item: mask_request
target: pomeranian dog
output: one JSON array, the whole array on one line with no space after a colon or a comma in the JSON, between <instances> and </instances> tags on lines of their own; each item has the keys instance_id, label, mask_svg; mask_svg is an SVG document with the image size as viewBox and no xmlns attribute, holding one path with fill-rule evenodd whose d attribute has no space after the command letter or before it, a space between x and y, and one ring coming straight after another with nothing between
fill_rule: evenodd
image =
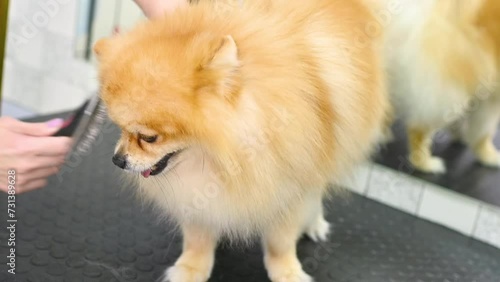
<instances>
[{"instance_id":1,"label":"pomeranian dog","mask_svg":"<svg viewBox=\"0 0 500 282\"><path fill-rule=\"evenodd\" d=\"M500 154L492 142L500 117L500 90L498 70L500 66L500 0L470 0L466 1L448 0L427 0L423 1L403 0L385 0L385 12L392 7L392 12L383 14L387 23L386 38L386 55L391 97L396 114L405 123L409 139L410 161L416 169L429 173L445 173L446 169L443 160L432 155L431 149L433 135L440 129L450 129L457 138L470 146L481 163L487 166L500 167Z\"/></svg>"},{"instance_id":2,"label":"pomeranian dog","mask_svg":"<svg viewBox=\"0 0 500 282\"><path fill-rule=\"evenodd\" d=\"M296 243L303 233L315 241L328 239L329 225L324 218L322 202L330 186L346 175L369 155L384 130L386 115L389 104L382 64L382 34L370 34L365 31L367 22L375 21L371 11L362 0L345 0L249 1L241 7L227 9L210 1L203 1L178 10L162 19L146 22L129 32L98 41L94 48L100 63L101 96L107 107L110 118L121 128L121 137L117 144L113 162L128 173L138 183L140 193L150 200L177 223L183 235L183 252L175 264L166 271L163 281L182 282L208 281L214 264L214 254L219 239L244 240L254 237L262 239L265 264L270 279L275 282L304 282L313 280L303 270L296 254Z\"/></svg>"}]
</instances>

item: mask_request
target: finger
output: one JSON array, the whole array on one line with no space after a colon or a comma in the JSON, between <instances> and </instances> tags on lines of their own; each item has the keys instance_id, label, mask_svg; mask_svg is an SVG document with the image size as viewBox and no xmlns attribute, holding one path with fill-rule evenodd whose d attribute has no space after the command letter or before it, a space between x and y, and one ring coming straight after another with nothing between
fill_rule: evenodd
<instances>
[{"instance_id":1,"label":"finger","mask_svg":"<svg viewBox=\"0 0 500 282\"><path fill-rule=\"evenodd\" d=\"M8 191L8 185L7 185L4 183L0 183L0 191L7 193Z\"/></svg>"},{"instance_id":2,"label":"finger","mask_svg":"<svg viewBox=\"0 0 500 282\"><path fill-rule=\"evenodd\" d=\"M48 181L47 179L51 176L55 174L59 171L59 168L54 166L54 167L45 168L37 170L29 174L29 177L24 179L29 179L26 181L24 181L22 177L19 180L19 188L21 193L27 192L36 189L44 187L47 185Z\"/></svg>"},{"instance_id":3,"label":"finger","mask_svg":"<svg viewBox=\"0 0 500 282\"><path fill-rule=\"evenodd\" d=\"M28 174L40 169L55 167L58 167L63 164L65 159L65 155L60 155L58 156L36 156L31 158L20 161L17 167L13 167L17 173L22 174Z\"/></svg>"},{"instance_id":4,"label":"finger","mask_svg":"<svg viewBox=\"0 0 500 282\"><path fill-rule=\"evenodd\" d=\"M68 137L33 137L26 140L24 144L26 146L26 150L30 152L31 154L41 156L55 156L66 155L69 150L71 149L72 139Z\"/></svg>"},{"instance_id":5,"label":"finger","mask_svg":"<svg viewBox=\"0 0 500 282\"><path fill-rule=\"evenodd\" d=\"M58 168L56 166L52 166L54 167L41 168L28 173L21 173L17 174L16 185L19 187L23 187L27 185L31 182L41 179L45 179L52 175L56 174L58 172Z\"/></svg>"},{"instance_id":6,"label":"finger","mask_svg":"<svg viewBox=\"0 0 500 282\"><path fill-rule=\"evenodd\" d=\"M66 155L64 153L63 155L53 156L37 156L33 162L35 163L37 169L38 168L43 168L58 167L64 163Z\"/></svg>"},{"instance_id":7,"label":"finger","mask_svg":"<svg viewBox=\"0 0 500 282\"><path fill-rule=\"evenodd\" d=\"M59 119L55 119L42 123L34 123L24 122L16 120L12 120L6 125L9 129L17 133L32 136L50 136L57 132L63 124L65 120Z\"/></svg>"}]
</instances>

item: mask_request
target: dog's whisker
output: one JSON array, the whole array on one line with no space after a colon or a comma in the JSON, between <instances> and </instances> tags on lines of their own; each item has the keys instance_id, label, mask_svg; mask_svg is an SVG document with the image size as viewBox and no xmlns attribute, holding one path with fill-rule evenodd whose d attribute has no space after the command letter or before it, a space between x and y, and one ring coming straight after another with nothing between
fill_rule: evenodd
<instances>
[{"instance_id":1,"label":"dog's whisker","mask_svg":"<svg viewBox=\"0 0 500 282\"><path fill-rule=\"evenodd\" d=\"M176 201L176 197L174 188L171 184L168 178L165 178L165 179L167 182L170 189L172 193L172 197L174 198L174 201Z\"/></svg>"},{"instance_id":2,"label":"dog's whisker","mask_svg":"<svg viewBox=\"0 0 500 282\"><path fill-rule=\"evenodd\" d=\"M176 168L174 168L174 170L173 168L171 172L174 176L175 175L177 182L178 186L176 187L185 187L184 183L176 170Z\"/></svg>"},{"instance_id":3,"label":"dog's whisker","mask_svg":"<svg viewBox=\"0 0 500 282\"><path fill-rule=\"evenodd\" d=\"M154 178L154 180L164 196L165 200L165 202L168 202L168 197L164 190L164 185L161 184L163 184L162 181L156 178Z\"/></svg>"}]
</instances>

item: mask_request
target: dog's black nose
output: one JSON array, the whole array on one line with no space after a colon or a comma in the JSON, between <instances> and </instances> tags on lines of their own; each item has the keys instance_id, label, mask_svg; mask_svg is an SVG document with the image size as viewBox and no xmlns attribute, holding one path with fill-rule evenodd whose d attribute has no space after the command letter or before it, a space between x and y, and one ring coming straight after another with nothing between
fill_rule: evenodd
<instances>
[{"instance_id":1,"label":"dog's black nose","mask_svg":"<svg viewBox=\"0 0 500 282\"><path fill-rule=\"evenodd\" d=\"M125 169L127 163L126 162L126 157L124 155L120 154L115 154L112 158L113 163L117 166L123 169Z\"/></svg>"}]
</instances>

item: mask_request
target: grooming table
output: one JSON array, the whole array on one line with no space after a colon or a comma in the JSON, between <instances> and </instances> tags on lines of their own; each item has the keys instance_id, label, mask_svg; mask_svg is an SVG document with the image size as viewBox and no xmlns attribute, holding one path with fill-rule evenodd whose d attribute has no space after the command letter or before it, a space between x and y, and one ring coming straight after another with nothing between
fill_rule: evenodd
<instances>
[{"instance_id":1,"label":"grooming table","mask_svg":"<svg viewBox=\"0 0 500 282\"><path fill-rule=\"evenodd\" d=\"M119 179L120 171L111 162L114 145L118 137L118 129L108 123L106 132L98 139L90 155L74 163L69 171L63 173L61 181L54 176L46 188L17 196L16 251L16 276L7 274L6 269L8 250L6 244L9 234L7 230L7 194L0 194L1 219L0 238L0 281L41 282L120 282L137 281L142 282L157 281L168 266L174 263L181 251L181 237L171 223L159 220L151 208L132 196L134 187L125 187ZM300 240L298 253L306 271L315 277L317 282L335 281L372 282L436 281L491 282L500 280L500 251L494 248L437 225L425 221L356 195L351 194L326 203L328 220L332 223L332 233L328 243L316 244L307 239ZM252 246L233 249L222 243L217 252L215 265L211 281L218 282L268 282L259 242Z\"/></svg>"}]
</instances>

